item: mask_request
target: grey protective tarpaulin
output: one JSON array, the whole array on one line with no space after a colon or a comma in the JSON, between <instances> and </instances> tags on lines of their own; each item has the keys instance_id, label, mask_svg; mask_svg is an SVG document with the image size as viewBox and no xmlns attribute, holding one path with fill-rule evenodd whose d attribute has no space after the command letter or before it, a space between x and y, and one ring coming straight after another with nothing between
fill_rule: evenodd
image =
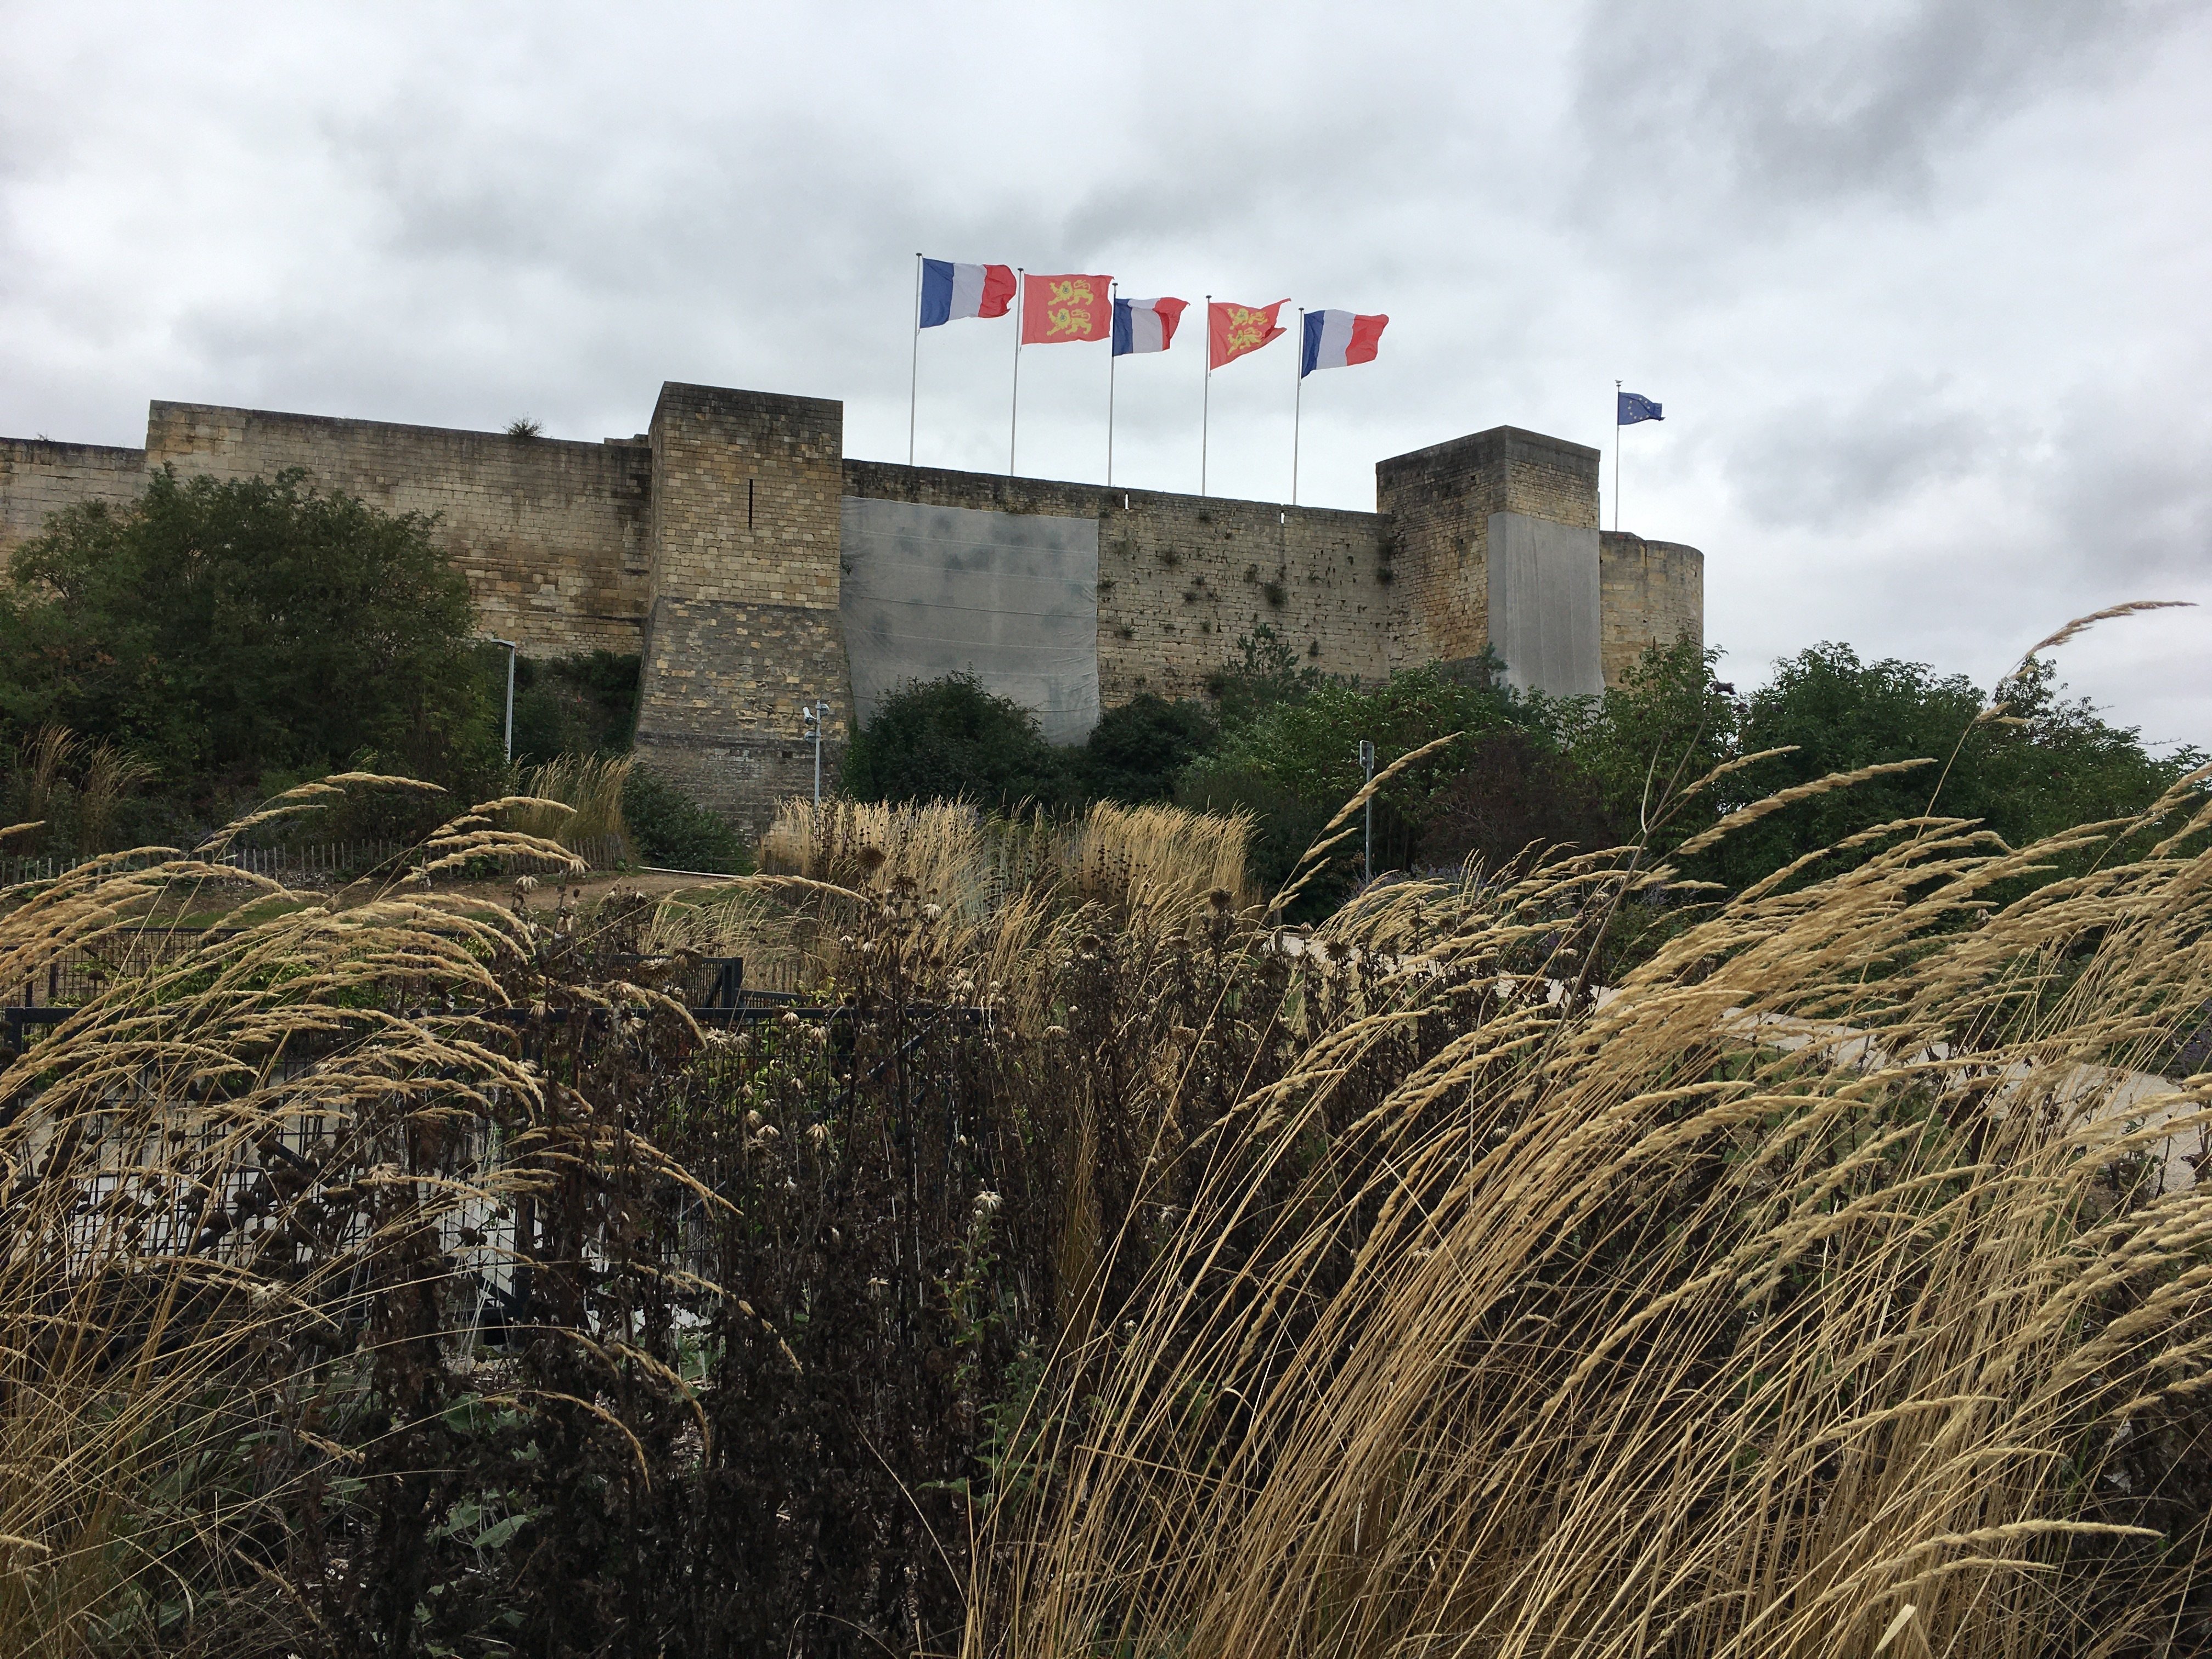
<instances>
[{"instance_id":1,"label":"grey protective tarpaulin","mask_svg":"<svg viewBox=\"0 0 2212 1659\"><path fill-rule=\"evenodd\" d=\"M1018 514L846 496L841 503L842 577L840 609L857 708L864 722L890 692L961 671L1036 714L1048 740L1062 744L1081 743L1098 720L1099 698L1097 646L1098 525L1095 519Z\"/></svg>"},{"instance_id":2,"label":"grey protective tarpaulin","mask_svg":"<svg viewBox=\"0 0 2212 1659\"><path fill-rule=\"evenodd\" d=\"M1487 518L1487 598L1490 643L1505 665L1505 681L1521 690L1539 690L1553 696L1599 695L1604 690L1601 650L1600 535L1595 527L1574 527L1516 514L1496 513Z\"/></svg>"}]
</instances>

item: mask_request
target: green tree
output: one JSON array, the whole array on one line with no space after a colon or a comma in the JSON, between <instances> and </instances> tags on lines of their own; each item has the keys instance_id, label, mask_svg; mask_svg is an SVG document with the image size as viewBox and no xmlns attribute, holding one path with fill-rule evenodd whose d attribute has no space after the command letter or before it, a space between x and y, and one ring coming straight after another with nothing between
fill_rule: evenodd
<instances>
[{"instance_id":1,"label":"green tree","mask_svg":"<svg viewBox=\"0 0 2212 1659\"><path fill-rule=\"evenodd\" d=\"M1479 735L1464 770L1440 794L1422 834L1419 861L1432 867L1457 866L1474 855L1486 870L1498 870L1531 847L1571 847L1584 853L1614 847L1628 837L1607 811L1601 787L1570 757L1560 753L1543 732L1504 726Z\"/></svg>"},{"instance_id":2,"label":"green tree","mask_svg":"<svg viewBox=\"0 0 2212 1659\"><path fill-rule=\"evenodd\" d=\"M1079 769L1085 791L1091 795L1132 804L1172 799L1182 773L1208 753L1219 737L1216 720L1202 705L1187 701L1173 702L1144 692L1125 704L1105 712L1085 744Z\"/></svg>"},{"instance_id":3,"label":"green tree","mask_svg":"<svg viewBox=\"0 0 2212 1659\"><path fill-rule=\"evenodd\" d=\"M1756 763L1730 779L1730 799L1750 800L1828 775L1902 760L1927 759L1930 765L1814 796L1732 835L1709 860L1717 878L1734 885L1753 881L1797 857L1868 828L1928 812L1979 819L2014 846L2070 826L2138 811L2199 758L2193 750L2160 759L2147 753L2136 730L2111 726L2083 700L2065 698L2049 665L2038 663L1998 690L2005 718L1979 719L1990 700L1968 678L1901 659L1864 662L1850 647L1829 641L1780 660L1771 681L1747 698L1737 741L1745 754L1789 745L1793 752Z\"/></svg>"},{"instance_id":4,"label":"green tree","mask_svg":"<svg viewBox=\"0 0 2212 1659\"><path fill-rule=\"evenodd\" d=\"M434 540L429 519L385 514L347 495L316 494L296 471L267 480L180 479L166 468L128 509L89 503L64 510L12 556L0 595L0 716L21 731L54 722L96 740L117 741L155 766L169 788L198 796L275 771L307 772L360 762L450 783L498 761L498 720L472 657L467 584Z\"/></svg>"},{"instance_id":5,"label":"green tree","mask_svg":"<svg viewBox=\"0 0 2212 1659\"><path fill-rule=\"evenodd\" d=\"M1254 858L1255 873L1265 884L1280 884L1325 822L1365 782L1358 753L1362 740L1374 743L1377 770L1439 738L1456 738L1385 785L1375 799L1375 866L1378 872L1405 867L1415 859L1422 835L1443 794L1466 768L1483 734L1523 723L1522 704L1486 674L1461 677L1433 665L1401 672L1370 687L1291 672L1278 663L1269 674L1266 641L1247 643L1248 665L1256 660L1263 672L1231 676L1224 702L1224 735L1217 751L1188 769L1177 792L1182 804L1204 810L1248 809L1261 819ZM1331 902L1358 879L1362 847L1348 841L1331 854L1331 870L1310 887L1306 910Z\"/></svg>"},{"instance_id":6,"label":"green tree","mask_svg":"<svg viewBox=\"0 0 2212 1659\"><path fill-rule=\"evenodd\" d=\"M1045 741L1035 716L1008 698L989 692L973 674L957 673L933 681L911 684L889 696L855 735L846 750L842 775L845 789L859 799L899 802L962 798L999 810L1011 810L1027 801L1057 806L1073 793L1069 757Z\"/></svg>"},{"instance_id":7,"label":"green tree","mask_svg":"<svg viewBox=\"0 0 2212 1659\"><path fill-rule=\"evenodd\" d=\"M1528 719L1550 735L1557 749L1571 761L1577 780L1595 787L1602 817L1622 841L1633 841L1649 828L1652 847L1662 853L1711 822L1717 809L1707 793L1684 799L1682 793L1735 752L1737 712L1729 695L1716 683L1712 671L1720 653L1686 639L1649 646L1617 684L1596 697L1528 698Z\"/></svg>"}]
</instances>

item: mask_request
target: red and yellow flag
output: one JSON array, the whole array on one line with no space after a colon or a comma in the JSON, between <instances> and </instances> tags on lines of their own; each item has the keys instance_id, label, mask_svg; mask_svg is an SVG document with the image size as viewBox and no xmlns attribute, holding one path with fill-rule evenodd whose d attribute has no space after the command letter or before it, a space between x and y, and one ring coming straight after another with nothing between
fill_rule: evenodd
<instances>
[{"instance_id":1,"label":"red and yellow flag","mask_svg":"<svg viewBox=\"0 0 2212 1659\"><path fill-rule=\"evenodd\" d=\"M1260 349L1286 331L1277 324L1277 314L1288 300L1261 307L1250 307L1216 301L1209 305L1210 368L1218 368L1239 356Z\"/></svg>"},{"instance_id":2,"label":"red and yellow flag","mask_svg":"<svg viewBox=\"0 0 2212 1659\"><path fill-rule=\"evenodd\" d=\"M1110 339L1112 330L1111 276L1101 275L1030 275L1023 278L1022 343L1034 344Z\"/></svg>"}]
</instances>

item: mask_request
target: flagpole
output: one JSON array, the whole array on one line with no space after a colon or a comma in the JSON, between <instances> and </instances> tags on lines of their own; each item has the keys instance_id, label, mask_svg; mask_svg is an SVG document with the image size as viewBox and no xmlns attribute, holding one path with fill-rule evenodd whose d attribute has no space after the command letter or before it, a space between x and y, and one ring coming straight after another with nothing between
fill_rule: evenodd
<instances>
[{"instance_id":1,"label":"flagpole","mask_svg":"<svg viewBox=\"0 0 2212 1659\"><path fill-rule=\"evenodd\" d=\"M1012 396L1010 418L1009 477L1015 476L1018 434L1018 370L1024 318L1023 291L1025 277L1023 268L1017 268L1017 290L1014 310L1016 322L1012 380Z\"/></svg>"},{"instance_id":2,"label":"flagpole","mask_svg":"<svg viewBox=\"0 0 2212 1659\"><path fill-rule=\"evenodd\" d=\"M909 449L908 466L914 465L915 455L915 415L918 401L918 349L921 322L920 316L923 270L923 257L918 251L917 255L913 346L910 367Z\"/></svg>"},{"instance_id":3,"label":"flagpole","mask_svg":"<svg viewBox=\"0 0 2212 1659\"><path fill-rule=\"evenodd\" d=\"M1620 469L1620 393L1623 381L1616 379L1616 460L1614 486L1615 505L1615 532L1620 531L1621 485Z\"/></svg>"},{"instance_id":4,"label":"flagpole","mask_svg":"<svg viewBox=\"0 0 2212 1659\"><path fill-rule=\"evenodd\" d=\"M1115 389L1117 358L1115 324L1118 322L1118 283L1110 283L1109 288L1109 391L1106 483L1110 488L1112 477L1114 438Z\"/></svg>"},{"instance_id":5,"label":"flagpole","mask_svg":"<svg viewBox=\"0 0 2212 1659\"><path fill-rule=\"evenodd\" d=\"M1207 450L1210 426L1211 330L1211 294L1206 295L1206 343L1202 358L1206 365L1202 396L1201 461L1201 497L1207 494Z\"/></svg>"},{"instance_id":6,"label":"flagpole","mask_svg":"<svg viewBox=\"0 0 2212 1659\"><path fill-rule=\"evenodd\" d=\"M1304 354L1305 337L1305 310L1301 307L1298 310L1299 324L1293 356L1295 374L1293 465L1290 502L1293 505L1297 504L1300 433L1302 419L1302 392L1304 375Z\"/></svg>"}]
</instances>

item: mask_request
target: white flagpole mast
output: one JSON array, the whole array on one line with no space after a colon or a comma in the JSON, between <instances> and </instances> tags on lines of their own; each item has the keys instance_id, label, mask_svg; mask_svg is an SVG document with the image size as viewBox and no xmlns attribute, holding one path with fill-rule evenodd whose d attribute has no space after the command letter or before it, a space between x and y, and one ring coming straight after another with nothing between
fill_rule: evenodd
<instances>
[{"instance_id":1,"label":"white flagpole mast","mask_svg":"<svg viewBox=\"0 0 2212 1659\"><path fill-rule=\"evenodd\" d=\"M1118 356L1115 335L1118 320L1118 283L1109 284L1109 390L1106 483L1110 488L1113 466L1115 397L1115 385Z\"/></svg>"},{"instance_id":2,"label":"white flagpole mast","mask_svg":"<svg viewBox=\"0 0 2212 1659\"><path fill-rule=\"evenodd\" d=\"M1211 294L1206 295L1206 343L1202 358L1206 365L1202 398L1201 457L1201 497L1207 494L1207 448L1210 433L1211 321Z\"/></svg>"},{"instance_id":3,"label":"white flagpole mast","mask_svg":"<svg viewBox=\"0 0 2212 1659\"><path fill-rule=\"evenodd\" d=\"M1018 434L1018 371L1024 316L1023 296L1025 276L1022 268L1017 268L1018 283L1014 309L1016 325L1013 362L1012 396L1010 422L1009 477L1015 475Z\"/></svg>"},{"instance_id":4,"label":"white flagpole mast","mask_svg":"<svg viewBox=\"0 0 2212 1659\"><path fill-rule=\"evenodd\" d=\"M1615 532L1620 531L1621 485L1620 471L1620 393L1623 381L1616 379L1616 461L1614 482L1615 511Z\"/></svg>"},{"instance_id":5,"label":"white flagpole mast","mask_svg":"<svg viewBox=\"0 0 2212 1659\"><path fill-rule=\"evenodd\" d=\"M918 349L921 323L920 314L923 270L923 256L917 252L915 318L912 358L910 365L909 451L908 465L913 466L915 457L915 415L918 400Z\"/></svg>"},{"instance_id":6,"label":"white flagpole mast","mask_svg":"<svg viewBox=\"0 0 2212 1659\"><path fill-rule=\"evenodd\" d=\"M1294 424L1293 463L1290 502L1293 505L1297 503L1297 491L1300 431L1302 420L1302 392L1304 375L1305 310L1302 307L1298 309L1299 323L1293 355L1295 379L1294 386Z\"/></svg>"}]
</instances>

